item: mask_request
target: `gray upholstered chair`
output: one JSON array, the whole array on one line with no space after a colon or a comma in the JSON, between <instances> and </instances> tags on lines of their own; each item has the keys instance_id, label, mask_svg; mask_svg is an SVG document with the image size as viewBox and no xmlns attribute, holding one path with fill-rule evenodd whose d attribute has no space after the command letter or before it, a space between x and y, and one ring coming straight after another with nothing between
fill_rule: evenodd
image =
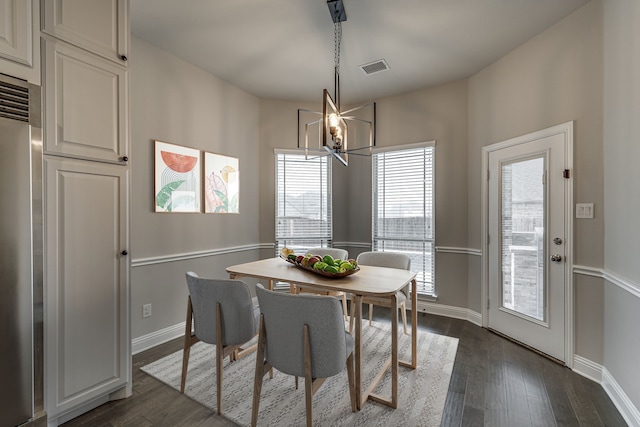
<instances>
[{"instance_id":1,"label":"gray upholstered chair","mask_svg":"<svg viewBox=\"0 0 640 427\"><path fill-rule=\"evenodd\" d=\"M216 345L217 413L221 415L222 403L222 377L223 359L228 356L233 361L241 357L251 350L255 350L256 344L247 348L241 348L256 335L258 331L260 313L256 297L252 298L248 284L238 280L222 280L201 278L192 272L186 272L186 278L189 291L185 332L181 385L180 391L184 393L191 345L199 341ZM194 334L191 330L192 318L194 322Z\"/></svg>"},{"instance_id":2,"label":"gray upholstered chair","mask_svg":"<svg viewBox=\"0 0 640 427\"><path fill-rule=\"evenodd\" d=\"M389 252L375 251L367 251L359 254L356 261L360 265L367 265L400 269L410 270L411 258L405 254ZM396 294L397 302L397 308L401 310L403 325L405 334L407 334L406 305L407 298L409 294L409 284ZM390 303L388 299L371 297L365 297L361 300L365 304L369 304L369 325L371 325L374 305L390 307ZM355 305L351 306L351 315L350 330L353 330L353 322ZM395 314L395 308L391 312Z\"/></svg>"},{"instance_id":3,"label":"gray upholstered chair","mask_svg":"<svg viewBox=\"0 0 640 427\"><path fill-rule=\"evenodd\" d=\"M341 298L345 321L348 320L347 316L348 312L346 295L344 292L336 291L328 291L311 289L298 285L294 285L295 293L305 292L309 292L324 295L329 295L339 297ZM318 255L322 256L329 255L336 259L340 259L344 260L348 259L348 253L345 249L322 247L317 247L307 250L306 254Z\"/></svg>"},{"instance_id":4,"label":"gray upholstered chair","mask_svg":"<svg viewBox=\"0 0 640 427\"><path fill-rule=\"evenodd\" d=\"M296 386L298 375L305 378L306 416L308 427L313 425L312 397L315 392L327 378L343 372L346 364L352 412L356 410L354 370L354 339L345 329L339 301L333 297L317 295L296 295L275 292L264 289L261 285L256 285L256 292L260 305L261 317L260 321L253 400L252 426L256 426L257 422L263 378L267 370L273 368L287 374L296 376Z\"/></svg>"}]
</instances>

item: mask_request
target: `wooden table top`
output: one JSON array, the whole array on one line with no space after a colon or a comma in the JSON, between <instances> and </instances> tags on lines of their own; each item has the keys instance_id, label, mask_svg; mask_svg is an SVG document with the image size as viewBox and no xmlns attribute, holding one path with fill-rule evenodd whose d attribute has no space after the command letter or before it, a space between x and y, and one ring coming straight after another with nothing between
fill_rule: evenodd
<instances>
[{"instance_id":1,"label":"wooden table top","mask_svg":"<svg viewBox=\"0 0 640 427\"><path fill-rule=\"evenodd\" d=\"M415 279L416 273L401 269L360 265L360 271L346 277L333 279L304 270L278 257L274 257L252 262L227 267L226 272L235 277L248 276L270 280L274 279L280 281L311 286L321 289L332 291L340 291L365 296L374 296L381 297L393 295Z\"/></svg>"}]
</instances>

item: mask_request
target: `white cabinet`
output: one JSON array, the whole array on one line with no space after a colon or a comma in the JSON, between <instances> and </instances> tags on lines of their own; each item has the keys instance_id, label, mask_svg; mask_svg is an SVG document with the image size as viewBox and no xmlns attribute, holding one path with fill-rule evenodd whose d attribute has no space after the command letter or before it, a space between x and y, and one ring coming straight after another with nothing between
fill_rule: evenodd
<instances>
[{"instance_id":1,"label":"white cabinet","mask_svg":"<svg viewBox=\"0 0 640 427\"><path fill-rule=\"evenodd\" d=\"M38 53L39 41L39 4L38 0L0 0L0 73L10 75L40 85L39 57Z\"/></svg>"},{"instance_id":2,"label":"white cabinet","mask_svg":"<svg viewBox=\"0 0 640 427\"><path fill-rule=\"evenodd\" d=\"M131 380L128 292L128 257L126 253L128 238L128 168L109 164L50 156L44 159L45 200L45 257L46 307L45 330L46 410L54 426L59 415L126 386Z\"/></svg>"},{"instance_id":3,"label":"white cabinet","mask_svg":"<svg viewBox=\"0 0 640 427\"><path fill-rule=\"evenodd\" d=\"M125 61L119 57L128 53L128 0L42 0L42 75L44 102L43 147L44 158L45 286L45 405L49 426L56 426L111 399L126 397L131 394L131 366L128 234L129 208L129 141L128 72Z\"/></svg>"},{"instance_id":4,"label":"white cabinet","mask_svg":"<svg viewBox=\"0 0 640 427\"><path fill-rule=\"evenodd\" d=\"M126 64L129 47L129 41L128 0L44 0L43 5L43 32L62 40L122 64Z\"/></svg>"},{"instance_id":5,"label":"white cabinet","mask_svg":"<svg viewBox=\"0 0 640 427\"><path fill-rule=\"evenodd\" d=\"M45 96L44 153L69 156L102 161L125 163L128 155L128 119L127 70L121 66L63 42L49 38L44 38L44 92Z\"/></svg>"}]
</instances>

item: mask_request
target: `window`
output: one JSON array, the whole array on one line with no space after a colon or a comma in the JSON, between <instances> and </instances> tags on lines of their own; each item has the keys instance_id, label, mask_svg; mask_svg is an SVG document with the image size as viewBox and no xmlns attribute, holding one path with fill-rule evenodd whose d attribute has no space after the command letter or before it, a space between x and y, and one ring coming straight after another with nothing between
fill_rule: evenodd
<instances>
[{"instance_id":1,"label":"window","mask_svg":"<svg viewBox=\"0 0 640 427\"><path fill-rule=\"evenodd\" d=\"M310 247L331 246L332 233L331 174L331 159L327 156L305 159L305 154L294 154L283 151L276 150L276 254L284 247L292 248L297 253L306 251Z\"/></svg>"},{"instance_id":2,"label":"window","mask_svg":"<svg viewBox=\"0 0 640 427\"><path fill-rule=\"evenodd\" d=\"M411 270L417 273L418 294L434 295L434 261L435 257L434 236L434 143L424 143L402 147L395 147L391 150L377 151L372 157L373 223L373 250L377 251L400 252L408 254L411 259Z\"/></svg>"}]
</instances>

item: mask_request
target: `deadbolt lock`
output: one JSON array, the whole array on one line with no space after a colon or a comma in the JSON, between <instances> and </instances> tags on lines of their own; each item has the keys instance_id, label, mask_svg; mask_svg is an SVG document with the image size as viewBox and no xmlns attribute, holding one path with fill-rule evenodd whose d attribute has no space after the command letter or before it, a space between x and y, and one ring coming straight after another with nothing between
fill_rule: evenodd
<instances>
[{"instance_id":1,"label":"deadbolt lock","mask_svg":"<svg viewBox=\"0 0 640 427\"><path fill-rule=\"evenodd\" d=\"M553 243L556 245L561 245L562 243L562 239L558 237L557 237L553 239Z\"/></svg>"}]
</instances>

